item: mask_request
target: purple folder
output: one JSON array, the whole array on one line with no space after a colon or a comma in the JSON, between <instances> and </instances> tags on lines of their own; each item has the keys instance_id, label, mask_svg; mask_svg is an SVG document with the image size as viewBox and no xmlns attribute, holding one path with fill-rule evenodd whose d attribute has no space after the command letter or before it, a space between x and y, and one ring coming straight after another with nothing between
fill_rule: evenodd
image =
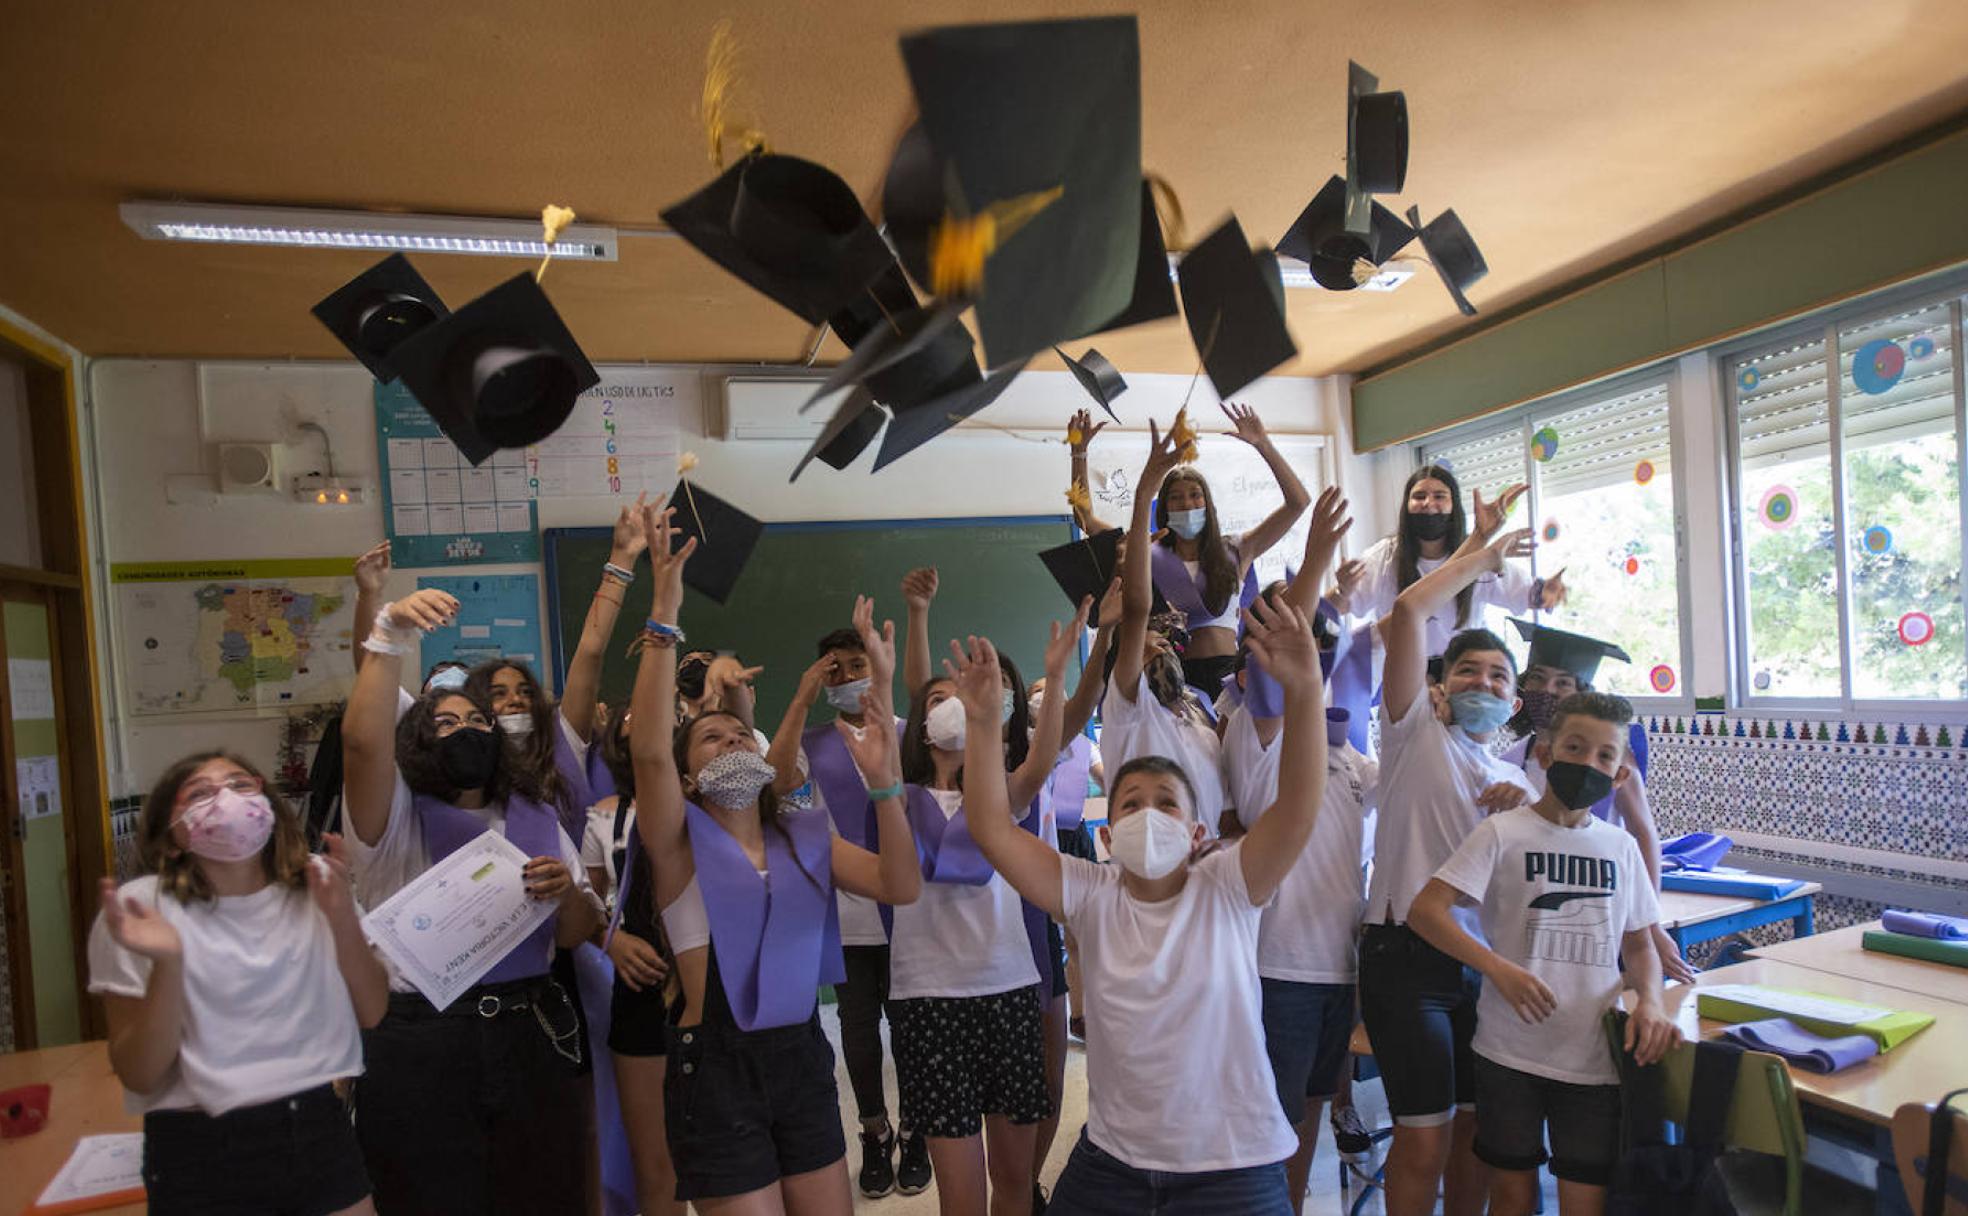
<instances>
[{"instance_id":1,"label":"purple folder","mask_svg":"<svg viewBox=\"0 0 1968 1216\"><path fill-rule=\"evenodd\" d=\"M1957 941L1968 940L1968 918L1912 911L1888 909L1882 915L1882 927L1888 931L1942 941Z\"/></svg>"},{"instance_id":2,"label":"purple folder","mask_svg":"<svg viewBox=\"0 0 1968 1216\"><path fill-rule=\"evenodd\" d=\"M1671 870L1711 871L1734 844L1728 836L1698 831L1671 838L1660 845L1663 870Z\"/></svg>"},{"instance_id":3,"label":"purple folder","mask_svg":"<svg viewBox=\"0 0 1968 1216\"><path fill-rule=\"evenodd\" d=\"M1869 1035L1859 1034L1831 1038L1818 1035L1784 1018L1771 1019L1735 1024L1725 1030L1722 1035L1748 1049L1776 1054L1794 1066L1816 1073L1832 1073L1878 1055L1879 1042Z\"/></svg>"}]
</instances>

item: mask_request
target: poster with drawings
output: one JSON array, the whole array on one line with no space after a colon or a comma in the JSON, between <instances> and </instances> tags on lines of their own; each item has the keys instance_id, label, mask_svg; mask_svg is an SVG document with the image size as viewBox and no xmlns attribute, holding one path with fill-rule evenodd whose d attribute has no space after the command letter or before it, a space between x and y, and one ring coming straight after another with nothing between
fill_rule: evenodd
<instances>
[{"instance_id":1,"label":"poster with drawings","mask_svg":"<svg viewBox=\"0 0 1968 1216\"><path fill-rule=\"evenodd\" d=\"M582 394L572 414L552 437L524 451L529 488L535 498L656 495L669 491L677 480L677 426L679 418L695 418L700 398L699 373L693 368L655 367L602 368L600 384Z\"/></svg>"}]
</instances>

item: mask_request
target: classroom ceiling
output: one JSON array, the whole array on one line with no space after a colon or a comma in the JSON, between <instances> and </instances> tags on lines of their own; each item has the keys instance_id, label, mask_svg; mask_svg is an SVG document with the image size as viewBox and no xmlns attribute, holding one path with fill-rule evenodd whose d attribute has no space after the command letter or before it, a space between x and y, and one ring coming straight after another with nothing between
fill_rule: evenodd
<instances>
[{"instance_id":1,"label":"classroom ceiling","mask_svg":"<svg viewBox=\"0 0 1968 1216\"><path fill-rule=\"evenodd\" d=\"M125 199L174 199L528 217L549 200L574 206L583 220L642 228L713 174L695 111L712 24L729 17L744 48L739 101L776 148L831 165L870 200L912 107L895 37L928 24L1133 11L1141 18L1145 163L1176 185L1195 240L1234 207L1253 240L1275 240L1326 177L1342 168L1345 73L1350 55L1408 94L1413 134L1406 204L1457 209L1484 249L1492 271L1470 294L1487 314L1533 299L1968 110L1968 7L1957 0L1394 0L1143 0L1139 4L878 0L823 4L788 0L405 3L400 0L236 4L213 0L126 0L15 7L0 48L0 300L88 354L268 358L341 355L307 308L371 260L358 254L140 241L116 215ZM546 286L596 361L799 362L810 331L673 238L624 239L619 263L558 265ZM1359 371L1469 326L1428 269L1392 294L1288 292L1301 357L1286 374ZM1187 372L1196 360L1185 327L1173 319L1097 339L1122 370ZM425 254L418 264L453 306L515 272L510 260Z\"/></svg>"}]
</instances>

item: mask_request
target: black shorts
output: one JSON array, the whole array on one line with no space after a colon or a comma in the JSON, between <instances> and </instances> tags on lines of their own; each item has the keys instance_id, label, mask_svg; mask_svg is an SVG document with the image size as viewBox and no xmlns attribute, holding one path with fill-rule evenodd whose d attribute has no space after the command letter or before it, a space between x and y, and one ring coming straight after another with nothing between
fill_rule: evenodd
<instances>
[{"instance_id":1,"label":"black shorts","mask_svg":"<svg viewBox=\"0 0 1968 1216\"><path fill-rule=\"evenodd\" d=\"M1479 1160L1499 1170L1533 1171L1549 1160L1552 1174L1560 1180L1603 1187L1610 1183L1618 1155L1621 1113L1619 1085L1576 1084L1541 1077L1502 1065L1478 1055L1474 1064L1478 1121L1474 1151ZM1548 1131L1550 1152L1544 1150Z\"/></svg>"},{"instance_id":2,"label":"black shorts","mask_svg":"<svg viewBox=\"0 0 1968 1216\"><path fill-rule=\"evenodd\" d=\"M963 1138L979 1134L984 1115L1004 1115L1014 1124L1036 1124L1052 1113L1051 1098L1046 1082L1039 987L1034 985L994 994L955 998L926 997L892 1001L889 1008L891 1043L896 1064L902 1124L931 1137Z\"/></svg>"},{"instance_id":3,"label":"black shorts","mask_svg":"<svg viewBox=\"0 0 1968 1216\"><path fill-rule=\"evenodd\" d=\"M667 1034L669 1013L662 984L636 991L628 986L618 974L613 982L610 1003L610 1020L607 1047L613 1054L632 1057L652 1057L666 1055L668 1048Z\"/></svg>"},{"instance_id":4,"label":"black shorts","mask_svg":"<svg viewBox=\"0 0 1968 1216\"><path fill-rule=\"evenodd\" d=\"M1397 1125L1436 1126L1449 1122L1456 1108L1474 1104L1473 1055L1470 1046L1474 1033L1481 976L1425 942L1404 925L1369 924L1363 930L1360 947L1359 988L1361 1012L1385 1086L1389 1109Z\"/></svg>"},{"instance_id":5,"label":"black shorts","mask_svg":"<svg viewBox=\"0 0 1968 1216\"><path fill-rule=\"evenodd\" d=\"M743 1194L832 1164L846 1156L832 1050L822 1031L817 1012L807 1023L752 1032L710 1025L671 1028L664 1089L667 1141L678 1174L678 1200L710 1199Z\"/></svg>"},{"instance_id":6,"label":"black shorts","mask_svg":"<svg viewBox=\"0 0 1968 1216\"><path fill-rule=\"evenodd\" d=\"M1048 917L1046 925L1047 954L1051 965L1049 983L1050 1000L1056 1000L1068 994L1069 986L1067 980L1066 958L1063 932L1059 924Z\"/></svg>"},{"instance_id":7,"label":"black shorts","mask_svg":"<svg viewBox=\"0 0 1968 1216\"><path fill-rule=\"evenodd\" d=\"M1092 835L1086 823L1083 821L1071 827L1060 830L1058 850L1061 854L1079 858L1091 862L1099 861Z\"/></svg>"},{"instance_id":8,"label":"black shorts","mask_svg":"<svg viewBox=\"0 0 1968 1216\"><path fill-rule=\"evenodd\" d=\"M327 1084L286 1097L213 1116L200 1111L154 1111L145 1115L142 1172L151 1212L163 1216L261 1216L274 1212L290 1216L321 1216L353 1206L372 1191L345 1104Z\"/></svg>"},{"instance_id":9,"label":"black shorts","mask_svg":"<svg viewBox=\"0 0 1968 1216\"><path fill-rule=\"evenodd\" d=\"M1296 1126L1305 1116L1308 1099L1328 1100L1337 1092L1355 1018L1355 994L1354 985L1280 980L1267 977L1261 979L1263 1024L1267 1049L1283 1111L1288 1121Z\"/></svg>"}]
</instances>

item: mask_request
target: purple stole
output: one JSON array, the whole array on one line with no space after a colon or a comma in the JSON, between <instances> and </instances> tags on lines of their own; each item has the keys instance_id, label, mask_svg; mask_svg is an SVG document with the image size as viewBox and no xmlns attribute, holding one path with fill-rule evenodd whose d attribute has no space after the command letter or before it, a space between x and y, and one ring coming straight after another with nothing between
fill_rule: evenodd
<instances>
[{"instance_id":1,"label":"purple stole","mask_svg":"<svg viewBox=\"0 0 1968 1216\"><path fill-rule=\"evenodd\" d=\"M810 778L823 795L829 812L841 837L871 852L878 849L877 813L838 727L832 721L803 731L802 745L808 761ZM898 740L904 724L897 723Z\"/></svg>"},{"instance_id":2,"label":"purple stole","mask_svg":"<svg viewBox=\"0 0 1968 1216\"><path fill-rule=\"evenodd\" d=\"M481 817L434 797L420 794L413 797L413 807L419 818L427 853L434 864L489 830ZM531 800L515 796L506 799L504 833L506 839L528 857L560 857L559 820L551 809ZM555 918L550 918L503 956L479 982L484 985L538 977L547 972L554 945Z\"/></svg>"},{"instance_id":3,"label":"purple stole","mask_svg":"<svg viewBox=\"0 0 1968 1216\"><path fill-rule=\"evenodd\" d=\"M1208 621L1219 616L1230 606L1225 604L1214 611L1205 603L1201 570L1192 576L1182 559L1172 546L1156 543L1152 548L1152 568L1153 584L1170 606L1183 612L1190 622ZM1257 597L1259 591L1254 568L1246 571L1238 596L1238 608L1247 608Z\"/></svg>"},{"instance_id":4,"label":"purple stole","mask_svg":"<svg viewBox=\"0 0 1968 1216\"><path fill-rule=\"evenodd\" d=\"M587 765L569 740L562 719L556 709L550 728L554 732L553 761L567 794L564 804L556 808L561 826L578 843L585 830L586 812L595 800L588 776ZM594 758L598 749L590 745L587 757Z\"/></svg>"},{"instance_id":5,"label":"purple stole","mask_svg":"<svg viewBox=\"0 0 1968 1216\"><path fill-rule=\"evenodd\" d=\"M1243 704L1253 718L1276 718L1284 716L1284 688L1269 675L1256 655L1251 654L1244 668Z\"/></svg>"},{"instance_id":6,"label":"purple stole","mask_svg":"<svg viewBox=\"0 0 1968 1216\"><path fill-rule=\"evenodd\" d=\"M1046 786L1054 808L1056 825L1062 832L1076 828L1082 823L1092 757L1092 743L1084 734L1074 736L1062 750Z\"/></svg>"},{"instance_id":7,"label":"purple stole","mask_svg":"<svg viewBox=\"0 0 1968 1216\"><path fill-rule=\"evenodd\" d=\"M613 775L602 758L598 742L589 746L584 776L589 795L588 805L592 806L596 802L618 793Z\"/></svg>"},{"instance_id":8,"label":"purple stole","mask_svg":"<svg viewBox=\"0 0 1968 1216\"><path fill-rule=\"evenodd\" d=\"M1373 638L1370 634L1374 626L1371 622L1361 625L1350 634L1342 633L1332 653L1332 661L1328 676L1332 706L1349 712L1348 738L1353 747L1364 755L1371 753L1370 718L1377 690L1374 683L1372 659ZM1318 612L1337 616L1323 599Z\"/></svg>"},{"instance_id":9,"label":"purple stole","mask_svg":"<svg viewBox=\"0 0 1968 1216\"><path fill-rule=\"evenodd\" d=\"M702 808L686 802L687 829L727 1002L740 1030L754 1031L803 1023L814 1014L820 985L841 983L846 977L831 875L831 834L823 817L809 812L782 817L785 834L769 827L764 831L768 876L762 879L738 841Z\"/></svg>"},{"instance_id":10,"label":"purple stole","mask_svg":"<svg viewBox=\"0 0 1968 1216\"><path fill-rule=\"evenodd\" d=\"M906 804L925 880L976 886L987 884L996 872L985 859L968 830L965 812L946 818L939 803L926 787L908 784ZM1024 925L1046 1003L1050 1003L1051 959L1046 933L1047 913L1028 901L1021 900ZM1045 794L1042 790L1019 828L1040 837Z\"/></svg>"}]
</instances>

